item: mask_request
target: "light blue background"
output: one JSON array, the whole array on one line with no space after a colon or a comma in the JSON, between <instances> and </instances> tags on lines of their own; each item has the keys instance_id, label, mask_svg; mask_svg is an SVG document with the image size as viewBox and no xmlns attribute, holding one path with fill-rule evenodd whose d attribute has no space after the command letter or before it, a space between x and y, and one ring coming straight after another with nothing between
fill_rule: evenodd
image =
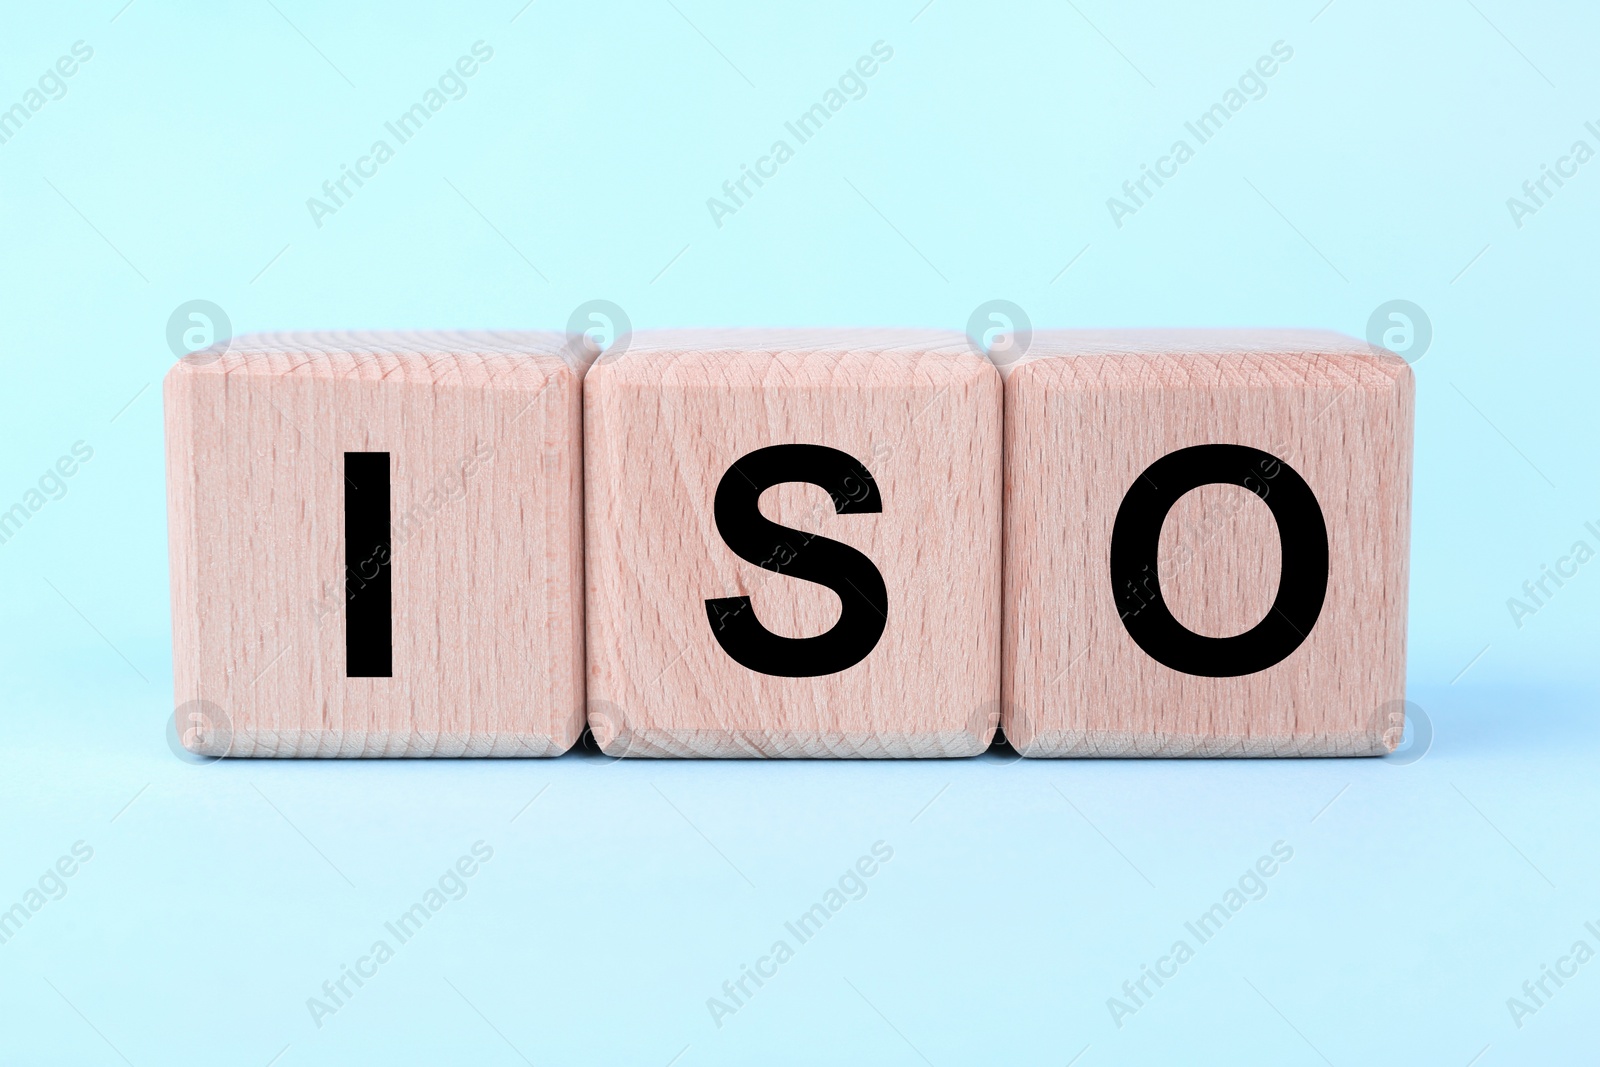
<instances>
[{"instance_id":1,"label":"light blue background","mask_svg":"<svg viewBox=\"0 0 1600 1067\"><path fill-rule=\"evenodd\" d=\"M1360 0L1274 4L792 4L502 2L332 10L300 0L214 4L12 5L0 34L0 107L10 106L79 39L95 54L0 150L0 507L8 507L80 439L95 455L0 552L0 908L81 839L95 855L0 952L0 1062L9 1063L869 1063L1550 1063L1592 1052L1600 1015L1600 962L1589 963L1518 1029L1505 1002L1600 921L1595 642L1600 563L1591 563L1518 628L1505 603L1600 521L1594 315L1600 161L1591 161L1519 229L1505 202L1600 120L1593 11L1482 0L1407 6ZM1393 297L1417 302L1435 331L1418 371L1409 689L1433 727L1420 761L761 763L554 761L182 764L162 741L171 692L160 381L168 314L185 299L215 300L242 330L353 327L560 328L583 300L615 300L638 325L904 324L963 328L973 307L996 296L1024 306L1036 326L1287 325L1363 332L1372 309ZM480 838L496 851L468 887L319 1030L305 1003ZM745 1008L715 1027L706 1002L879 839L895 857ZM495 57L338 213L315 226L305 204L478 39ZM1114 226L1105 203L1280 39L1294 58L1137 214ZM1280 838L1295 857L1120 1030L1105 1005ZM736 214L715 226L705 204L880 39L894 58Z\"/></svg>"}]
</instances>

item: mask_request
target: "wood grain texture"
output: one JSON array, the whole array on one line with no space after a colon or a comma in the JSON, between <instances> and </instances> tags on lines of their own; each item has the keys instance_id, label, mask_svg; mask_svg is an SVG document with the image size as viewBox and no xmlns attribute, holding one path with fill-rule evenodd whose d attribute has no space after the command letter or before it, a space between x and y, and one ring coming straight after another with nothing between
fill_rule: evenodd
<instances>
[{"instance_id":1,"label":"wood grain texture","mask_svg":"<svg viewBox=\"0 0 1600 1067\"><path fill-rule=\"evenodd\" d=\"M558 334L305 333L240 337L220 358L192 357L173 367L165 382L175 687L180 712L198 700L224 721L184 743L213 756L531 756L557 754L573 745L582 728L581 366L564 359ZM344 452L389 451L392 491L393 677L347 679L345 653Z\"/></svg>"},{"instance_id":2,"label":"wood grain texture","mask_svg":"<svg viewBox=\"0 0 1600 1067\"><path fill-rule=\"evenodd\" d=\"M1032 756L1335 756L1383 754L1399 740L1392 715L1403 698L1413 403L1413 374L1400 358L1343 335L1310 331L1066 331L1036 333L1029 353L1006 372L1004 731L1022 754ZM1258 673L1232 678L1202 677L1168 668L1137 646L1122 623L1109 578L1110 530L1123 497L1151 463L1178 448L1212 443L1244 444L1277 455L1308 483L1322 508L1330 545L1329 579L1323 608L1306 640L1283 661ZM1261 621L1277 592L1281 558L1277 524L1263 500L1236 486L1207 485L1180 498L1162 527L1158 566L1161 591L1179 622L1208 637L1237 635Z\"/></svg>"},{"instance_id":3,"label":"wood grain texture","mask_svg":"<svg viewBox=\"0 0 1600 1067\"><path fill-rule=\"evenodd\" d=\"M585 382L587 613L589 723L602 750L615 755L680 756L907 757L972 755L987 748L998 719L1000 622L1001 384L997 371L958 334L914 331L684 332L635 335L625 355L602 357ZM875 563L887 587L889 608L883 635L865 660L820 678L786 678L740 666L717 642L707 616L706 599L749 595L757 619L786 638L819 635L840 619L841 599L829 589L744 562L722 540L712 515L715 490L731 464L757 449L790 442L826 445L860 460L878 484L884 505L880 514L837 514L826 491L803 483L778 484L761 499L761 513L776 523L852 545Z\"/></svg>"}]
</instances>

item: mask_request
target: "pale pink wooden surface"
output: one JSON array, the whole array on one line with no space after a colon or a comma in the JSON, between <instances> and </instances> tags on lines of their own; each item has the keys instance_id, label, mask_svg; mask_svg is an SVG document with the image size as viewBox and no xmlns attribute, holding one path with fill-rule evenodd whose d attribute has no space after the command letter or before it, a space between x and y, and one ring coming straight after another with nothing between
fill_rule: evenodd
<instances>
[{"instance_id":1,"label":"pale pink wooden surface","mask_svg":"<svg viewBox=\"0 0 1600 1067\"><path fill-rule=\"evenodd\" d=\"M562 356L563 337L551 334L315 334L263 334L237 339L219 360L183 360L165 379L176 704L205 699L221 709L231 729L230 754L246 756L511 756L556 754L572 746L583 726L580 371ZM393 536L394 677L346 679L344 633L343 452L391 451Z\"/></svg>"},{"instance_id":2,"label":"pale pink wooden surface","mask_svg":"<svg viewBox=\"0 0 1600 1067\"><path fill-rule=\"evenodd\" d=\"M602 358L585 381L588 690L591 728L606 752L631 755L902 756L971 755L988 746L999 689L1001 381L960 335L922 331L699 332L637 334L621 359ZM713 495L728 466L755 449L781 443L815 443L842 450L866 466L882 491L882 514L835 514L827 492L798 482L772 488L760 502L768 519L857 547L877 565L887 586L890 610L884 634L870 655L852 668L820 678L786 678L754 672L731 659L712 636L704 600L749 594L757 616L769 629L791 638L822 633L840 617L840 599L828 589L746 563L727 547L712 520Z\"/></svg>"},{"instance_id":3,"label":"pale pink wooden surface","mask_svg":"<svg viewBox=\"0 0 1600 1067\"><path fill-rule=\"evenodd\" d=\"M1394 747L1391 713L1404 694L1413 378L1403 360L1345 336L1313 331L1062 331L1035 333L1031 349L1006 375L1004 732L1023 754L1043 756L1189 756L1374 755ZM1139 472L1169 451L1206 442L1244 444L1275 454L1303 476L1319 500L1328 530L1331 564L1325 604L1309 638L1283 662L1260 673L1234 678L1198 677L1163 666L1135 644L1120 621L1108 574L1109 532L1120 502ZM1178 620L1208 637L1246 631L1260 619L1276 593L1279 562L1278 528L1265 504L1240 488L1213 484L1182 497L1161 528L1160 582Z\"/></svg>"}]
</instances>

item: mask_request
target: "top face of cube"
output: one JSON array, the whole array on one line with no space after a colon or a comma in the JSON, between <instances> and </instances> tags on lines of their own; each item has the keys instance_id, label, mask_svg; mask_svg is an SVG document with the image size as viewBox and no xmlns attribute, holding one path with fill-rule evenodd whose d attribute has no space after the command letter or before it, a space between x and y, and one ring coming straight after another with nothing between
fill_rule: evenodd
<instances>
[{"instance_id":1,"label":"top face of cube","mask_svg":"<svg viewBox=\"0 0 1600 1067\"><path fill-rule=\"evenodd\" d=\"M810 330L656 330L634 333L621 356L602 355L591 373L619 383L645 383L656 386L689 385L782 387L788 375L797 375L796 384L818 384L811 376L822 373L834 384L905 386L908 373L924 379L959 379L988 373L989 362L963 335L949 331L865 329Z\"/></svg>"},{"instance_id":2,"label":"top face of cube","mask_svg":"<svg viewBox=\"0 0 1600 1067\"><path fill-rule=\"evenodd\" d=\"M1345 377L1346 384L1364 388L1389 389L1412 376L1408 363L1390 351L1333 331L1289 329L1265 330L1179 328L1138 330L1072 330L1036 331L1027 353L1001 370L1009 382L1049 381L1079 372L1071 363L1083 359L1082 370L1109 387L1121 384L1144 387L1154 384L1152 369L1207 368L1208 375L1193 385L1208 388L1245 385L1268 380L1254 371L1268 362L1284 368L1303 367L1307 385L1331 372ZM1281 375L1273 374L1273 384L1282 384Z\"/></svg>"},{"instance_id":3,"label":"top face of cube","mask_svg":"<svg viewBox=\"0 0 1600 1067\"><path fill-rule=\"evenodd\" d=\"M563 335L551 332L443 331L287 331L244 334L224 345L194 352L175 363L168 376L251 375L383 381L393 378L480 387L492 384L498 388L541 388L552 377L572 377L581 373L583 358Z\"/></svg>"}]
</instances>

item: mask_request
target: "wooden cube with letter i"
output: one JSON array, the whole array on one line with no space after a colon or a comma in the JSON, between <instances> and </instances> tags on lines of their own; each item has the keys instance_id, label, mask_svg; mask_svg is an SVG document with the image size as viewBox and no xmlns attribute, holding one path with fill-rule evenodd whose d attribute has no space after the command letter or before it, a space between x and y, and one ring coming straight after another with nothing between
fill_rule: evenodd
<instances>
[{"instance_id":1,"label":"wooden cube with letter i","mask_svg":"<svg viewBox=\"0 0 1600 1067\"><path fill-rule=\"evenodd\" d=\"M1001 441L1001 382L995 368L958 333L879 331L670 331L634 334L625 351L603 356L585 379L586 572L589 724L607 754L646 756L919 757L972 755L990 744L999 694Z\"/></svg>"},{"instance_id":2,"label":"wooden cube with letter i","mask_svg":"<svg viewBox=\"0 0 1600 1067\"><path fill-rule=\"evenodd\" d=\"M1005 735L1024 756L1342 756L1383 754L1398 742L1403 719L1413 388L1412 370L1400 357L1345 336L1315 331L1158 331L1042 331L1006 374Z\"/></svg>"},{"instance_id":3,"label":"wooden cube with letter i","mask_svg":"<svg viewBox=\"0 0 1600 1067\"><path fill-rule=\"evenodd\" d=\"M530 756L558 754L573 745L582 728L581 358L559 334L262 334L188 356L171 370L165 384L177 733L187 749L210 756Z\"/></svg>"}]
</instances>

